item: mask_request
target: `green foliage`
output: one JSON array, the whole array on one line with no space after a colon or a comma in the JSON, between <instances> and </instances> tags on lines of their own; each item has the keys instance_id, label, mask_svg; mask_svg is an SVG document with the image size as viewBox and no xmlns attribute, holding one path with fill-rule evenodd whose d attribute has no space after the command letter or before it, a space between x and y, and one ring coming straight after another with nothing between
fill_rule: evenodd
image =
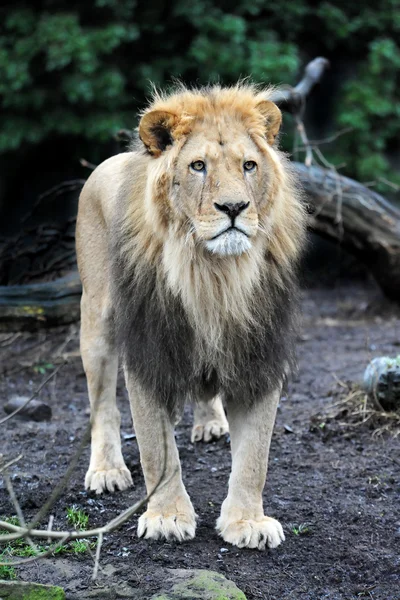
<instances>
[{"instance_id":1,"label":"green foliage","mask_svg":"<svg viewBox=\"0 0 400 600\"><path fill-rule=\"evenodd\" d=\"M31 546L25 539L17 539L10 542L6 542L0 546L0 562L8 563L6 562L14 557L29 557L38 555L49 550L50 545L35 544L35 547ZM53 555L62 554L68 554L77 556L86 553L89 549L93 549L96 544L86 539L78 539L59 546L52 552ZM85 530L87 528L89 517L75 505L66 509L66 521L75 529ZM0 579L8 580L17 578L16 569L8 564L0 565ZM21 525L17 516L12 516L2 520L17 526ZM5 530L0 530L0 536L9 532Z\"/></svg>"},{"instance_id":2,"label":"green foliage","mask_svg":"<svg viewBox=\"0 0 400 600\"><path fill-rule=\"evenodd\" d=\"M344 96L338 117L339 126L353 126L357 136L349 136L341 141L340 147L342 151L349 155L353 156L355 170L361 180L370 180L375 178L375 174L385 177L391 177L391 167L384 151L400 135L400 96L398 87L400 82L400 49L394 40L386 37L371 41L368 45L368 52L365 60L359 69L357 79L349 80L344 87Z\"/></svg>"},{"instance_id":3,"label":"green foliage","mask_svg":"<svg viewBox=\"0 0 400 600\"><path fill-rule=\"evenodd\" d=\"M75 529L86 530L88 524L89 516L76 506L74 505L67 509L67 519L68 523L74 527Z\"/></svg>"},{"instance_id":4,"label":"green foliage","mask_svg":"<svg viewBox=\"0 0 400 600\"><path fill-rule=\"evenodd\" d=\"M364 2L289 0L267 3L263 0L229 2L225 0L173 0L169 3L150 0L44 0L39 4L15 0L12 8L0 13L0 103L2 110L0 130L0 153L14 151L56 136L73 136L92 144L93 151L89 158L95 159L98 145L109 140L117 129L137 126L137 109L142 107L150 88L149 80L163 87L178 77L187 82L203 83L218 80L228 84L248 75L257 82L294 83L300 75L302 66L315 55L325 55L331 59L334 82L325 117L328 123L326 135L350 126L353 132L341 137L324 152L332 163L346 163L346 173L362 180L394 177L387 150L395 148L400 131L400 0L383 0L378 4L368 0ZM290 136L283 140L291 151Z\"/></svg>"},{"instance_id":5,"label":"green foliage","mask_svg":"<svg viewBox=\"0 0 400 600\"><path fill-rule=\"evenodd\" d=\"M10 565L4 564L0 564L0 580L12 580L17 578L17 574L15 568ZM5 563L7 562L7 558L11 556L12 550L12 544L8 543L4 547L0 547L0 563L4 562ZM10 517L1 519L13 525L19 526L19 519L15 516ZM9 532L5 530L0 530L0 535L4 534L8 534ZM18 547L19 540L15 541L17 542L12 542Z\"/></svg>"},{"instance_id":6,"label":"green foliage","mask_svg":"<svg viewBox=\"0 0 400 600\"><path fill-rule=\"evenodd\" d=\"M4 565L0 565L0 580L11 580L16 579L17 576L16 571L12 566ZM4 553L0 553L0 561L2 560L3 554Z\"/></svg>"},{"instance_id":7,"label":"green foliage","mask_svg":"<svg viewBox=\"0 0 400 600\"><path fill-rule=\"evenodd\" d=\"M52 363L42 362L35 365L31 368L35 373L39 374L44 375L50 370L54 369L54 365Z\"/></svg>"},{"instance_id":8,"label":"green foliage","mask_svg":"<svg viewBox=\"0 0 400 600\"><path fill-rule=\"evenodd\" d=\"M310 533L310 528L308 524L306 523L301 523L303 524L296 525L292 525L291 528L292 533L296 536L306 535Z\"/></svg>"},{"instance_id":9,"label":"green foliage","mask_svg":"<svg viewBox=\"0 0 400 600\"><path fill-rule=\"evenodd\" d=\"M69 544L64 544L56 548L53 553L54 555L61 554L78 555L83 554L87 552L89 548L92 549L96 546L95 542L90 542L85 539L80 539L67 543Z\"/></svg>"}]
</instances>

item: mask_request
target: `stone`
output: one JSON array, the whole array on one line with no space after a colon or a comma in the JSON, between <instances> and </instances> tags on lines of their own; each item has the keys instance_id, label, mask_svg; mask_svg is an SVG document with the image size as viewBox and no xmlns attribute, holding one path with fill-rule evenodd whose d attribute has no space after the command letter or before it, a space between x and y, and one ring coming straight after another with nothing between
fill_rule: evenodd
<instances>
[{"instance_id":1,"label":"stone","mask_svg":"<svg viewBox=\"0 0 400 600\"><path fill-rule=\"evenodd\" d=\"M379 410L392 411L400 411L400 354L396 357L392 357L382 356L374 358L367 367L364 374L363 383L364 388L374 404Z\"/></svg>"},{"instance_id":2,"label":"stone","mask_svg":"<svg viewBox=\"0 0 400 600\"><path fill-rule=\"evenodd\" d=\"M29 582L13 581L0 581L0 600L65 600L65 593L63 589L57 586L47 585L43 585Z\"/></svg>"},{"instance_id":3,"label":"stone","mask_svg":"<svg viewBox=\"0 0 400 600\"><path fill-rule=\"evenodd\" d=\"M23 408L20 408L25 405L29 397L25 397L15 396L6 403L3 410L8 414L10 414L19 409L20 409L16 416L17 416L32 420L37 422L50 420L52 417L52 410L49 405L41 401L33 399Z\"/></svg>"},{"instance_id":4,"label":"stone","mask_svg":"<svg viewBox=\"0 0 400 600\"><path fill-rule=\"evenodd\" d=\"M217 572L205 570L188 570L179 569L175 570L170 570L171 576L168 581L171 586L166 590L152 596L151 600L246 600L246 596L235 584Z\"/></svg>"}]
</instances>

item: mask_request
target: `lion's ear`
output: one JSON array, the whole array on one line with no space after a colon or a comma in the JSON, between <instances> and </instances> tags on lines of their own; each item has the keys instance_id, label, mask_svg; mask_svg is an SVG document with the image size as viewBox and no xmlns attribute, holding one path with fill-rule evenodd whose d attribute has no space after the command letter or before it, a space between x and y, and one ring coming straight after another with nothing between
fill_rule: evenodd
<instances>
[{"instance_id":1,"label":"lion's ear","mask_svg":"<svg viewBox=\"0 0 400 600\"><path fill-rule=\"evenodd\" d=\"M173 141L173 130L177 124L177 117L172 113L159 110L154 110L144 114L139 124L139 134L140 138L152 155L158 156L165 150L167 146L172 145Z\"/></svg>"},{"instance_id":2,"label":"lion's ear","mask_svg":"<svg viewBox=\"0 0 400 600\"><path fill-rule=\"evenodd\" d=\"M256 107L263 116L265 120L266 128L266 134L267 140L270 145L273 145L276 137L279 132L282 121L282 115L280 110L276 104L271 101L267 100L262 100Z\"/></svg>"}]
</instances>

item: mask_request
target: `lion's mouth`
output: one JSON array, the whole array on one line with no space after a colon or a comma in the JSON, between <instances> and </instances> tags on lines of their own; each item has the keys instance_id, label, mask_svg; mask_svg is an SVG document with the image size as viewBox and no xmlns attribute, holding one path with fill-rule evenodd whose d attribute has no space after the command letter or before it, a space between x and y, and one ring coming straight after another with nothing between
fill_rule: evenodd
<instances>
[{"instance_id":1,"label":"lion's mouth","mask_svg":"<svg viewBox=\"0 0 400 600\"><path fill-rule=\"evenodd\" d=\"M218 238L224 234L229 232L232 231L237 231L241 233L247 237L250 237L247 233L238 227L236 226L231 226L227 228L213 237L212 237L210 241Z\"/></svg>"}]
</instances>

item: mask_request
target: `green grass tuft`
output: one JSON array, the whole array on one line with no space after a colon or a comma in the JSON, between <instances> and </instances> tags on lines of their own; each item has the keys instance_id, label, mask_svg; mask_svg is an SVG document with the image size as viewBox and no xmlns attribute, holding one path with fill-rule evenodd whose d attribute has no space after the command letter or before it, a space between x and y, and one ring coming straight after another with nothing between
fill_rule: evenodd
<instances>
[{"instance_id":1,"label":"green grass tuft","mask_svg":"<svg viewBox=\"0 0 400 600\"><path fill-rule=\"evenodd\" d=\"M68 523L74 527L75 529L86 530L88 525L89 517L86 513L80 509L75 505L67 508L67 519Z\"/></svg>"},{"instance_id":2,"label":"green grass tuft","mask_svg":"<svg viewBox=\"0 0 400 600\"><path fill-rule=\"evenodd\" d=\"M310 526L306 523L301 523L303 524L296 525L292 525L291 528L292 533L297 536L304 535L306 535L310 533Z\"/></svg>"},{"instance_id":3,"label":"green grass tuft","mask_svg":"<svg viewBox=\"0 0 400 600\"><path fill-rule=\"evenodd\" d=\"M0 580L13 580L17 578L17 576L15 568L11 566L7 565L0 565ZM4 561L3 560L3 554L5 553L1 553L0 556L0 562Z\"/></svg>"}]
</instances>

